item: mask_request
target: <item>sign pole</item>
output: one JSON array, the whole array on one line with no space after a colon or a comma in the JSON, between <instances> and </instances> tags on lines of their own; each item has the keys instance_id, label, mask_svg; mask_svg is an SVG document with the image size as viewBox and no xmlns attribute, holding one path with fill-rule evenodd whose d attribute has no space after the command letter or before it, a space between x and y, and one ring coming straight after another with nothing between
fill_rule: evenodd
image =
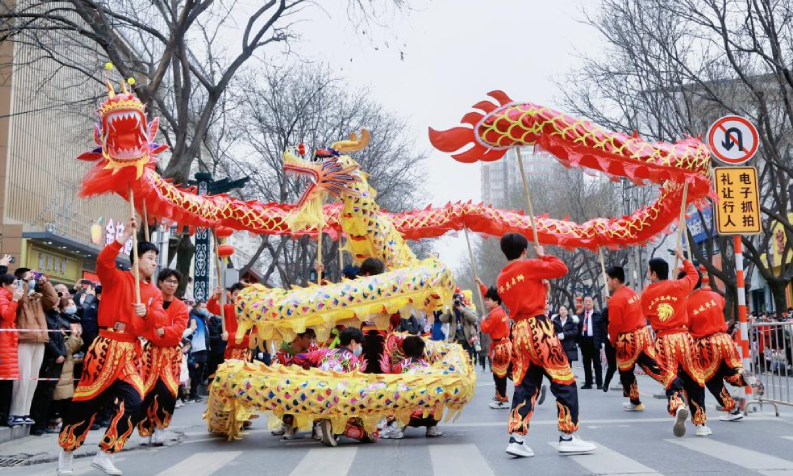
<instances>
[{"instance_id":1,"label":"sign pole","mask_svg":"<svg viewBox=\"0 0 793 476\"><path fill-rule=\"evenodd\" d=\"M748 328L744 276L744 269L742 245L742 239L741 235L734 235L734 249L736 269L737 286L738 311L740 335L740 342L739 349L744 369L750 369L751 363L749 348ZM746 396L751 398L752 390L748 385L745 389Z\"/></svg>"}]
</instances>

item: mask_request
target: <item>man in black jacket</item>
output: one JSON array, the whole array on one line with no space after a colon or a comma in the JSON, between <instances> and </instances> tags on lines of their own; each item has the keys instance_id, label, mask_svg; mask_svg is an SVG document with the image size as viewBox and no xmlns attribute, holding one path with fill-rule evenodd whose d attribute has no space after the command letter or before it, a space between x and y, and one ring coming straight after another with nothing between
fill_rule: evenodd
<instances>
[{"instance_id":1,"label":"man in black jacket","mask_svg":"<svg viewBox=\"0 0 793 476\"><path fill-rule=\"evenodd\" d=\"M208 362L207 366L206 375L210 376L214 375L219 365L224 362L224 355L226 347L226 342L222 338L222 321L220 316L214 315L210 315L207 323L210 337L210 345Z\"/></svg>"},{"instance_id":2,"label":"man in black jacket","mask_svg":"<svg viewBox=\"0 0 793 476\"><path fill-rule=\"evenodd\" d=\"M583 312L579 314L580 328L580 348L582 353L585 376L585 382L581 389L591 389L593 384L592 373L592 369L594 366L595 380L598 389L602 389L602 371L600 359L600 352L603 342L604 336L604 332L601 314L594 310L593 300L591 296L585 296L583 300Z\"/></svg>"}]
</instances>

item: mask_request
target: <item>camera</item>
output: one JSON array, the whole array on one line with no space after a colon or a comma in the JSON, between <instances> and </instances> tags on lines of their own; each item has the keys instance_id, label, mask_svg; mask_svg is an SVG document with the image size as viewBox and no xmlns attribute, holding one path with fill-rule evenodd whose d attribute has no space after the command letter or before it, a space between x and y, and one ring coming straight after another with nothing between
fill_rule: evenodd
<instances>
[{"instance_id":1,"label":"camera","mask_svg":"<svg viewBox=\"0 0 793 476\"><path fill-rule=\"evenodd\" d=\"M32 274L34 280L39 281L44 277L44 274L40 272L34 271Z\"/></svg>"},{"instance_id":2,"label":"camera","mask_svg":"<svg viewBox=\"0 0 793 476\"><path fill-rule=\"evenodd\" d=\"M453 303L454 307L457 307L465 305L463 301L464 297L463 295L459 293L455 293L453 296Z\"/></svg>"}]
</instances>

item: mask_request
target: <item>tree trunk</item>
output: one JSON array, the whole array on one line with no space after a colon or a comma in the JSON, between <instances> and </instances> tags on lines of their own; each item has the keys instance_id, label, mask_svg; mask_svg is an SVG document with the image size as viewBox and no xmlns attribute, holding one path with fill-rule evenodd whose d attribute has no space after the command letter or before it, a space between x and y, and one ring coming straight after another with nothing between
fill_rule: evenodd
<instances>
[{"instance_id":1,"label":"tree trunk","mask_svg":"<svg viewBox=\"0 0 793 476\"><path fill-rule=\"evenodd\" d=\"M195 247L192 241L191 236L187 233L183 233L176 248L176 269L184 276L189 276L192 259L195 253ZM187 281L185 278L179 286L176 293L177 296L183 296L186 289Z\"/></svg>"},{"instance_id":2,"label":"tree trunk","mask_svg":"<svg viewBox=\"0 0 793 476\"><path fill-rule=\"evenodd\" d=\"M786 288L787 283L783 280L779 279L777 280L768 280L768 285L772 293L775 308L775 312L779 313L787 309Z\"/></svg>"}]
</instances>

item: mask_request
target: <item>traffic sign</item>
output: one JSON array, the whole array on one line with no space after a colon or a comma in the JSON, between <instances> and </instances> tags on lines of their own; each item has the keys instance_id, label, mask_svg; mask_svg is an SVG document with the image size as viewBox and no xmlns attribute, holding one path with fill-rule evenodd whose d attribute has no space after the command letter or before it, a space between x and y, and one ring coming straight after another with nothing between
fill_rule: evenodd
<instances>
[{"instance_id":1,"label":"traffic sign","mask_svg":"<svg viewBox=\"0 0 793 476\"><path fill-rule=\"evenodd\" d=\"M714 175L716 190L718 196L717 209L717 232L722 235L748 235L761 233L761 223L757 173L755 167L719 167L714 169Z\"/></svg>"},{"instance_id":2,"label":"traffic sign","mask_svg":"<svg viewBox=\"0 0 793 476\"><path fill-rule=\"evenodd\" d=\"M759 139L756 127L747 119L740 116L731 115L722 117L713 124L709 130L707 137L708 143L713 154L721 161L729 165L742 165L751 159L758 149Z\"/></svg>"}]
</instances>

